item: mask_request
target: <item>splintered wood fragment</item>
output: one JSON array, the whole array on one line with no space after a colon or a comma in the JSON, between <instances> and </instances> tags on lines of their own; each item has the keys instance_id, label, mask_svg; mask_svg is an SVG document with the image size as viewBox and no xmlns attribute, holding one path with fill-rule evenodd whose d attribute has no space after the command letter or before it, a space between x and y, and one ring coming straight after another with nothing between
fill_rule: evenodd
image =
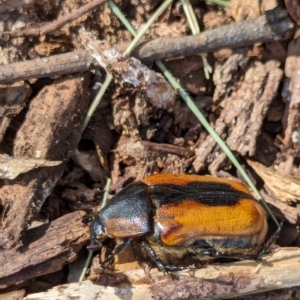
<instances>
[{"instance_id":1,"label":"splintered wood fragment","mask_svg":"<svg viewBox=\"0 0 300 300\"><path fill-rule=\"evenodd\" d=\"M238 48L252 45L258 42L262 43L277 40L285 40L289 38L293 32L294 24L289 18L286 11L279 10L275 10L260 17L249 20L234 23L211 30L205 31L197 35L190 36L161 38L148 41L141 44L131 55L147 64L156 60L161 60L178 56L188 56L201 53L208 53L220 50L226 48ZM41 59L36 59L29 61L0 66L0 83L6 83L15 81L21 79L37 78L52 77L50 76L86 71L90 68L91 58L89 51L76 51L74 52L44 58L45 62ZM126 49L126 45L115 45L116 49L121 52Z\"/></svg>"},{"instance_id":2,"label":"splintered wood fragment","mask_svg":"<svg viewBox=\"0 0 300 300\"><path fill-rule=\"evenodd\" d=\"M129 271L122 273L116 273L115 278L110 281L115 283L104 286L88 281L59 286L51 289L46 292L28 295L25 300L42 299L63 299L76 297L76 299L95 299L97 298L115 300L113 299L141 299L145 300L156 299L219 299L230 298L280 289L297 286L299 285L300 267L300 249L296 248L282 248L265 257L264 257L262 265L255 262L244 261L233 263L217 265L209 265L197 270L193 272L183 271L171 273L171 276L165 276L155 268L150 271L151 281L146 279L144 271L140 269ZM105 273L101 275L105 277ZM113 276L111 272L109 276Z\"/></svg>"},{"instance_id":3,"label":"splintered wood fragment","mask_svg":"<svg viewBox=\"0 0 300 300\"><path fill-rule=\"evenodd\" d=\"M144 93L146 99L156 108L166 110L170 112L174 110L174 104L177 94L164 77L160 74L150 69L139 61L139 60L133 57L127 57L118 52L117 50L108 43L97 41L92 34L82 28L79 32L82 43L85 47L85 48L91 52L91 56L95 58L99 65L106 69L107 72L112 75L115 81L122 85L126 84L133 87L136 91Z\"/></svg>"},{"instance_id":4,"label":"splintered wood fragment","mask_svg":"<svg viewBox=\"0 0 300 300\"><path fill-rule=\"evenodd\" d=\"M14 179L21 174L28 172L31 170L41 167L48 167L60 165L63 161L51 161L43 159L27 159L10 157L10 156L4 154L0 154L0 178L3 179Z\"/></svg>"},{"instance_id":5,"label":"splintered wood fragment","mask_svg":"<svg viewBox=\"0 0 300 300\"><path fill-rule=\"evenodd\" d=\"M18 284L45 274L48 274L60 270L66 264L75 260L79 251L89 239L89 226L82 223L82 218L86 213L82 211L78 211L66 215L54 221L29 230L25 232L22 238L23 242L23 246L17 248L1 250L0 261L0 290L10 286Z\"/></svg>"},{"instance_id":6,"label":"splintered wood fragment","mask_svg":"<svg viewBox=\"0 0 300 300\"><path fill-rule=\"evenodd\" d=\"M16 135L14 143L14 157L20 159L35 159L39 158L54 161L64 161L64 163L52 166L44 166L19 175L18 177L12 180L6 180L0 187L0 205L3 209L0 230L0 246L6 249L22 243L20 236L23 231L27 228L33 218L38 212L46 199L50 194L64 170L66 162L69 156L76 148L81 137L81 129L88 107L88 96L87 89L89 82L89 75L62 78L43 88L39 93L31 102L25 119Z\"/></svg>"},{"instance_id":7,"label":"splintered wood fragment","mask_svg":"<svg viewBox=\"0 0 300 300\"><path fill-rule=\"evenodd\" d=\"M263 180L265 185L270 189L276 198L285 203L295 203L299 202L300 196L300 180L297 179L291 176L283 176L277 173L272 168L268 168L261 164L253 161L247 160L247 162L254 170Z\"/></svg>"}]
</instances>

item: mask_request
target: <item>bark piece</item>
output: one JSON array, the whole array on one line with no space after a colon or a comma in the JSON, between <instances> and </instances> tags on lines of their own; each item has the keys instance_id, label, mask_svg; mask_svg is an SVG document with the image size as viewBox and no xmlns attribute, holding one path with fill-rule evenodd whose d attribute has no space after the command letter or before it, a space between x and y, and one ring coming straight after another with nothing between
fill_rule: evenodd
<instances>
[{"instance_id":1,"label":"bark piece","mask_svg":"<svg viewBox=\"0 0 300 300\"><path fill-rule=\"evenodd\" d=\"M224 120L225 124L233 126L232 131L227 140L228 146L233 150L238 152L243 156L248 155L252 157L255 153L257 136L259 135L263 122L272 101L277 94L277 91L283 75L283 71L279 67L279 63L275 61L270 61L265 64L262 64L258 62L246 72L244 81L239 91L229 98L226 104L226 115L223 120ZM234 104L234 117L229 111L232 107L230 109L230 103Z\"/></svg>"},{"instance_id":2,"label":"bark piece","mask_svg":"<svg viewBox=\"0 0 300 300\"><path fill-rule=\"evenodd\" d=\"M63 78L54 82L52 85L44 87L36 97L32 100L25 120L18 132L15 139L14 152L15 156L20 159L27 159L40 158L50 160L65 160L76 148L81 136L81 127L88 108L88 95L86 91L89 80L87 76L75 76L77 77ZM39 211L45 200L50 194L65 168L65 164L63 163L57 166L39 168L18 176L15 180L5 180L0 187L0 204L3 208L2 213L2 225L0 229L0 245L5 248L10 248L19 241L19 237L23 230L26 229L34 215Z\"/></svg>"},{"instance_id":3,"label":"bark piece","mask_svg":"<svg viewBox=\"0 0 300 300\"><path fill-rule=\"evenodd\" d=\"M213 99L214 101L218 101L227 94L229 94L233 88L232 84L239 68L245 69L245 67L249 61L250 57L247 57L247 53L248 49L246 48L241 48L235 50L232 54L226 61L224 64L217 63L214 69L213 80L215 85L215 89Z\"/></svg>"},{"instance_id":4,"label":"bark piece","mask_svg":"<svg viewBox=\"0 0 300 300\"><path fill-rule=\"evenodd\" d=\"M81 136L81 127L89 101L86 91L89 81L87 76L76 76L69 78L63 78L54 82L52 85L44 87L31 103L25 120L17 134L14 145L14 155L17 157L40 158L55 160L61 160L70 157L70 151L74 151L76 148Z\"/></svg>"},{"instance_id":5,"label":"bark piece","mask_svg":"<svg viewBox=\"0 0 300 300\"><path fill-rule=\"evenodd\" d=\"M285 288L299 285L300 259L300 249L294 248L283 248L269 255L265 256L261 265L255 262L244 261L227 264L221 264L219 267L215 265L209 265L190 273L187 271L173 272L171 276L165 276L155 268L150 271L151 282L145 278L145 273L142 269L129 271L122 273L115 273L115 278L113 278L113 273L110 273L110 281L115 283L104 286L87 281L60 286L54 288L46 292L29 295L25 298L26 300L54 298L58 300L75 297L78 299L93 299L100 298L113 300L116 299L185 299L219 299L230 298L272 290ZM104 272L100 277L106 276Z\"/></svg>"},{"instance_id":6,"label":"bark piece","mask_svg":"<svg viewBox=\"0 0 300 300\"><path fill-rule=\"evenodd\" d=\"M246 68L245 73L232 89L231 95L225 98L220 104L223 108L220 116L216 122L215 127L216 132L224 138L231 150L236 151L243 156L247 155L251 156L255 155L257 138L261 131L262 125L270 104L277 94L277 90L282 78L283 74L277 61L269 61L264 64L258 61L256 61ZM214 166L209 170L214 174L226 160L226 156L218 157L220 154L215 142L209 135L196 151L197 156L193 164L196 172L198 172L209 164ZM214 159L219 161L213 164Z\"/></svg>"},{"instance_id":7,"label":"bark piece","mask_svg":"<svg viewBox=\"0 0 300 300\"><path fill-rule=\"evenodd\" d=\"M284 88L282 93L286 103L286 119L283 121L285 129L284 144L289 145L295 144L299 144L299 139L300 117L299 110L300 112L300 102L299 98L300 88L299 84L300 76L299 72L300 68L300 37L294 39L289 43L287 56L285 68L285 74L286 76ZM295 138L296 135L299 138Z\"/></svg>"},{"instance_id":8,"label":"bark piece","mask_svg":"<svg viewBox=\"0 0 300 300\"><path fill-rule=\"evenodd\" d=\"M166 172L175 174L180 173L184 173L185 163L192 155L193 151L184 147L170 144L158 143L142 140L135 141L129 138L122 136L116 145L111 161L113 165L111 174L112 182L114 189L122 186L125 178L143 179L147 173L147 168L151 166L151 172L161 172L162 168ZM122 180L118 180L120 171L119 166L121 162L124 164L130 166L124 172Z\"/></svg>"},{"instance_id":9,"label":"bark piece","mask_svg":"<svg viewBox=\"0 0 300 300\"><path fill-rule=\"evenodd\" d=\"M58 180L61 176L65 167L64 163L55 167L45 167L33 170L19 176L15 179L2 181L2 185L0 188L0 204L3 209L1 215L2 222L0 230L0 247L7 249L12 247L18 243L21 243L20 236L23 231L27 228L33 218L39 211L45 200L49 196Z\"/></svg>"},{"instance_id":10,"label":"bark piece","mask_svg":"<svg viewBox=\"0 0 300 300\"><path fill-rule=\"evenodd\" d=\"M29 230L25 232L22 238L23 246L17 248L1 250L0 263L1 267L0 272L0 287L1 289L18 284L42 275L54 272L61 269L66 264L75 260L78 252L89 239L89 227L81 222L82 218L86 213L82 211L78 211L66 215L54 221Z\"/></svg>"},{"instance_id":11,"label":"bark piece","mask_svg":"<svg viewBox=\"0 0 300 300\"><path fill-rule=\"evenodd\" d=\"M133 141L130 139L125 137L121 137L121 138L117 144L115 152L116 156L118 160L130 165L130 162L133 162L133 164L137 164L143 162L155 160L159 158L159 157L163 157L169 154L177 155L179 157L183 157L188 158L191 154L189 150L183 147L167 144L150 142L151 141Z\"/></svg>"}]
</instances>

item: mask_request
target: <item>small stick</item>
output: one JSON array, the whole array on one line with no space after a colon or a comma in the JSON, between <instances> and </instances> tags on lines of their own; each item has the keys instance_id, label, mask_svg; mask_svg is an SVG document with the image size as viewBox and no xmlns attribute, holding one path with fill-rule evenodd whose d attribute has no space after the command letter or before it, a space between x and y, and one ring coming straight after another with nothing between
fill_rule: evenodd
<instances>
[{"instance_id":1,"label":"small stick","mask_svg":"<svg viewBox=\"0 0 300 300\"><path fill-rule=\"evenodd\" d=\"M7 83L19 80L26 80L32 78L40 78L51 77L59 75L82 72L89 70L93 59L89 51L83 50L71 52L68 53L41 58L20 62L4 65L0 66L0 83Z\"/></svg>"},{"instance_id":2,"label":"small stick","mask_svg":"<svg viewBox=\"0 0 300 300\"><path fill-rule=\"evenodd\" d=\"M135 57L146 63L178 56L187 56L202 53L210 53L225 48L235 48L249 46L259 42L263 43L278 40L285 40L289 38L293 32L294 24L288 16L286 11L278 10L274 10L260 17L244 21L238 23L234 23L211 30L206 31L198 35L181 37L161 38L145 42L136 49L132 54ZM30 61L14 63L0 66L0 83L7 83L19 80L25 80L31 78L51 77L52 76L87 71L90 67L92 59L88 51L81 50L40 59L35 59ZM120 45L115 45L118 51L122 52Z\"/></svg>"},{"instance_id":3,"label":"small stick","mask_svg":"<svg viewBox=\"0 0 300 300\"><path fill-rule=\"evenodd\" d=\"M47 23L45 23L36 28L29 28L22 30L4 32L12 37L36 36L43 34L49 33L64 25L73 20L79 18L79 17L95 8L101 4L105 3L108 0L95 0L85 5L84 5L77 10L53 22Z\"/></svg>"},{"instance_id":4,"label":"small stick","mask_svg":"<svg viewBox=\"0 0 300 300\"><path fill-rule=\"evenodd\" d=\"M188 56L201 53L208 53L216 51L223 48L234 48L250 46L258 42L264 43L276 40L285 40L291 36L294 24L288 16L287 11L276 9L266 13L266 14L257 18L251 19L236 23L232 23L215 29L209 30L193 36L160 38L141 44L133 51L132 55L146 63L164 59L175 56Z\"/></svg>"}]
</instances>

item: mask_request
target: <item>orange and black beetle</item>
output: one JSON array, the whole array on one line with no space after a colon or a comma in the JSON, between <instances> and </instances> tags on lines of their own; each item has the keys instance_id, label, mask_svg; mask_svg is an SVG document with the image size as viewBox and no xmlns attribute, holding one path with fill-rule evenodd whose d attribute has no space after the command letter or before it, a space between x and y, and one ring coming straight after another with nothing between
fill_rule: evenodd
<instances>
[{"instance_id":1,"label":"orange and black beetle","mask_svg":"<svg viewBox=\"0 0 300 300\"><path fill-rule=\"evenodd\" d=\"M133 242L138 242L162 272L190 268L190 264L198 264L210 258L224 258L259 260L279 234L281 226L266 244L265 241L268 225L265 211L259 203L254 199L249 190L244 184L236 181L208 176L160 174L150 176L141 181L135 182L129 185L111 199L107 205L95 216L91 228L91 244L88 248L93 251L99 249L106 238L121 238L125 241L116 248L114 253L109 259L124 249Z\"/></svg>"}]
</instances>

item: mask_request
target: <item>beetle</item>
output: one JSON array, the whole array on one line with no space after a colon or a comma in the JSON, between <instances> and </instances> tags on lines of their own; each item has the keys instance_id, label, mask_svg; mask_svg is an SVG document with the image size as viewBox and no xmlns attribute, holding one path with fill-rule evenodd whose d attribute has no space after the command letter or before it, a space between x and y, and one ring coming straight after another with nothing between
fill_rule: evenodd
<instances>
[{"instance_id":1,"label":"beetle","mask_svg":"<svg viewBox=\"0 0 300 300\"><path fill-rule=\"evenodd\" d=\"M247 259L260 261L262 256L278 236L281 229L281 225L269 240L265 242L268 229L266 213L261 205L255 200L247 186L235 180L206 176L177 174L156 174L130 184L113 197L108 203L94 218L91 225L91 243L88 250L98 250L107 238L119 238L124 240L105 261L111 260L114 256L136 241L162 272L194 268L198 264L202 265L205 261L218 258Z\"/></svg>"}]
</instances>

